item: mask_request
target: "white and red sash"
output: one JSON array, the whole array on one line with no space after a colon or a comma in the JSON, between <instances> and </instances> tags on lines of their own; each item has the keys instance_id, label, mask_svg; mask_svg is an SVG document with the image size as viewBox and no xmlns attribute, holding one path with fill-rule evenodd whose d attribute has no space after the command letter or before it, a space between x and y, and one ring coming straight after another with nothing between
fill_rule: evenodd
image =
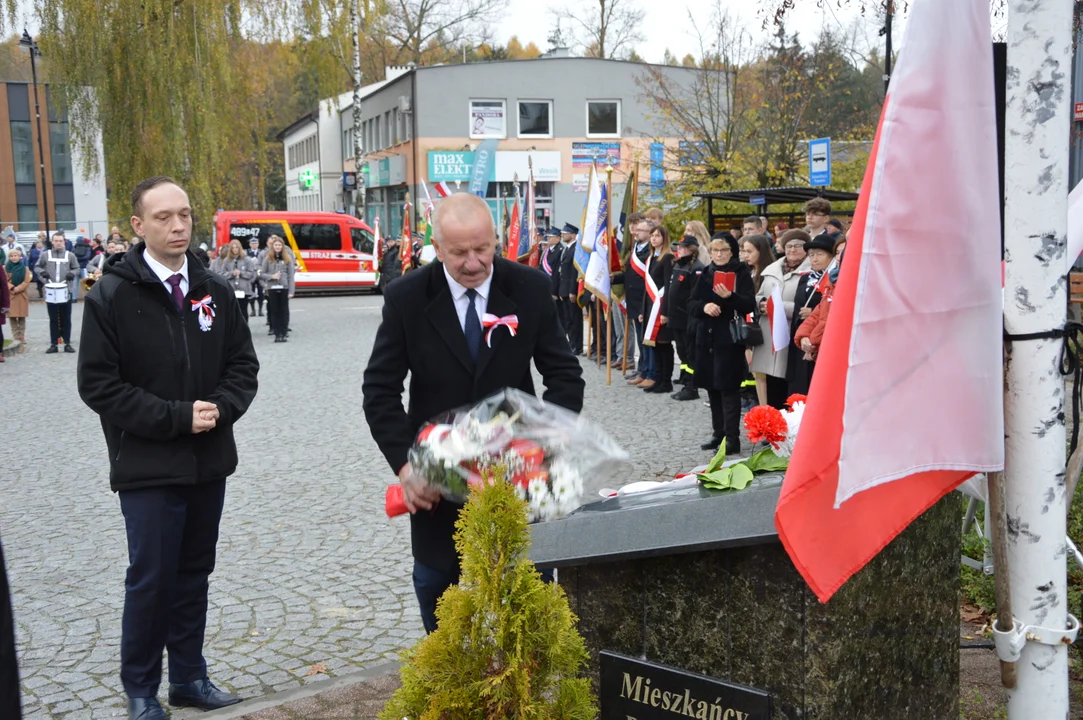
<instances>
[{"instance_id":1,"label":"white and red sash","mask_svg":"<svg viewBox=\"0 0 1083 720\"><path fill-rule=\"evenodd\" d=\"M542 268L546 274L551 276L553 272L551 265L549 261L550 248L547 247L542 250L542 255L541 264Z\"/></svg>"},{"instance_id":2,"label":"white and red sash","mask_svg":"<svg viewBox=\"0 0 1083 720\"><path fill-rule=\"evenodd\" d=\"M644 273L646 282L646 292L652 303L644 333L644 344L654 347L661 326L660 319L661 301L665 292L665 288L659 288L650 273ZM637 257L634 252L632 256L634 265ZM654 257L648 259L648 263L654 260Z\"/></svg>"},{"instance_id":3,"label":"white and red sash","mask_svg":"<svg viewBox=\"0 0 1083 720\"><path fill-rule=\"evenodd\" d=\"M631 265L634 271L642 278L647 279L647 263L639 258L634 247L630 257Z\"/></svg>"}]
</instances>

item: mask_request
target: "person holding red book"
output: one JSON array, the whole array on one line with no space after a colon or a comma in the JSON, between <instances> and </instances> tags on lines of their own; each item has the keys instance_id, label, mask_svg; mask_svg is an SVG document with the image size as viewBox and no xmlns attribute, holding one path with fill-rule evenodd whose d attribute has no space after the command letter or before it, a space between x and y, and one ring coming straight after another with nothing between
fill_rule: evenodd
<instances>
[{"instance_id":1,"label":"person holding red book","mask_svg":"<svg viewBox=\"0 0 1083 720\"><path fill-rule=\"evenodd\" d=\"M695 385L706 390L710 403L712 419L712 438L702 445L702 449L714 451L725 438L728 455L740 453L741 409L740 387L748 371L745 356L745 347L736 343L730 331L730 323L736 318L753 312L756 304L754 285L750 269L738 259L738 243L730 233L718 233L710 243L711 263L704 270L693 289L688 309L691 316L700 320L697 331Z\"/></svg>"}]
</instances>

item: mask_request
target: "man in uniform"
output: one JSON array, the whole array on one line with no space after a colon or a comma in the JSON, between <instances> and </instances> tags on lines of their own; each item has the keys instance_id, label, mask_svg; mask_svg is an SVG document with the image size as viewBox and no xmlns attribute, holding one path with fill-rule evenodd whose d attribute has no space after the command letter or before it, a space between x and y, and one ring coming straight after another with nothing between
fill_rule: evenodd
<instances>
[{"instance_id":1,"label":"man in uniform","mask_svg":"<svg viewBox=\"0 0 1083 720\"><path fill-rule=\"evenodd\" d=\"M574 264L575 242L579 229L570 224L565 224L561 231L561 254L559 288L559 294L564 303L564 326L573 354L578 356L583 354L582 323L582 309L578 303L578 270Z\"/></svg>"},{"instance_id":2,"label":"man in uniform","mask_svg":"<svg viewBox=\"0 0 1083 720\"><path fill-rule=\"evenodd\" d=\"M642 364L643 352L643 323L638 319L639 313L638 308L642 307L646 290L645 273L643 269L650 254L649 240L651 225L641 213L632 213L627 219L627 224L633 237L625 242L634 242L627 259L624 270L624 282L626 303L632 326L635 332L638 349L639 365L634 365L629 357L629 366L633 371L628 377L629 382L637 382L645 377L645 369ZM638 264L633 261L633 256L638 260Z\"/></svg>"},{"instance_id":3,"label":"man in uniform","mask_svg":"<svg viewBox=\"0 0 1083 720\"><path fill-rule=\"evenodd\" d=\"M63 339L66 353L75 353L75 349L71 344L71 300L74 296L75 280L80 272L80 265L73 252L65 249L65 236L60 231L51 236L52 249L40 256L35 270L40 281L45 284L66 282L69 286L69 301L64 303L46 303L50 327L50 346L45 352L52 355L58 352L57 341L59 337Z\"/></svg>"}]
</instances>

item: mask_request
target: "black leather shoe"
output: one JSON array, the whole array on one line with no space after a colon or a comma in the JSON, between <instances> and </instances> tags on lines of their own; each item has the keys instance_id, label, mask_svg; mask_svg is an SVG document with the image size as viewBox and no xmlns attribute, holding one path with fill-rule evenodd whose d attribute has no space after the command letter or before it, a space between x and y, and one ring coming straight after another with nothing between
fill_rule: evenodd
<instances>
[{"instance_id":1,"label":"black leather shoe","mask_svg":"<svg viewBox=\"0 0 1083 720\"><path fill-rule=\"evenodd\" d=\"M701 450L718 452L717 451L722 441L723 438L713 437L708 441L701 445Z\"/></svg>"},{"instance_id":2,"label":"black leather shoe","mask_svg":"<svg viewBox=\"0 0 1083 720\"><path fill-rule=\"evenodd\" d=\"M671 395L671 398L678 401L689 401L699 399L699 392L693 387L686 385L682 389Z\"/></svg>"},{"instance_id":3,"label":"black leather shoe","mask_svg":"<svg viewBox=\"0 0 1083 720\"><path fill-rule=\"evenodd\" d=\"M233 705L241 702L242 698L216 688L207 677L196 682L184 684L170 684L169 693L169 704L175 707L195 707L205 710L212 710Z\"/></svg>"},{"instance_id":4,"label":"black leather shoe","mask_svg":"<svg viewBox=\"0 0 1083 720\"><path fill-rule=\"evenodd\" d=\"M55 354L59 352L57 347L56 345L52 345L44 352L47 354Z\"/></svg>"},{"instance_id":5,"label":"black leather shoe","mask_svg":"<svg viewBox=\"0 0 1083 720\"><path fill-rule=\"evenodd\" d=\"M73 346L69 344L65 344L65 347L64 352L67 353L76 353L76 351L74 347Z\"/></svg>"},{"instance_id":6,"label":"black leather shoe","mask_svg":"<svg viewBox=\"0 0 1083 720\"><path fill-rule=\"evenodd\" d=\"M167 716L156 697L148 698L128 698L128 710L129 720L167 720Z\"/></svg>"},{"instance_id":7,"label":"black leather shoe","mask_svg":"<svg viewBox=\"0 0 1083 720\"><path fill-rule=\"evenodd\" d=\"M673 392L673 385L669 382L660 382L649 388L645 389L645 393L666 394Z\"/></svg>"}]
</instances>

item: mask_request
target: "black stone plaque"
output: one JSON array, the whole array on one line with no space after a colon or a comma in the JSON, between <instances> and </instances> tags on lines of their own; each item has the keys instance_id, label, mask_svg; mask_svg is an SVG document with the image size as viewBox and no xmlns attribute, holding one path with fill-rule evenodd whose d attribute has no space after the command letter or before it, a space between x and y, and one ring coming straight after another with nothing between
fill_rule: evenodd
<instances>
[{"instance_id":1,"label":"black stone plaque","mask_svg":"<svg viewBox=\"0 0 1083 720\"><path fill-rule=\"evenodd\" d=\"M601 720L674 720L678 718L693 718L697 720L770 720L771 702L769 693L602 650L600 654L600 690Z\"/></svg>"}]
</instances>

